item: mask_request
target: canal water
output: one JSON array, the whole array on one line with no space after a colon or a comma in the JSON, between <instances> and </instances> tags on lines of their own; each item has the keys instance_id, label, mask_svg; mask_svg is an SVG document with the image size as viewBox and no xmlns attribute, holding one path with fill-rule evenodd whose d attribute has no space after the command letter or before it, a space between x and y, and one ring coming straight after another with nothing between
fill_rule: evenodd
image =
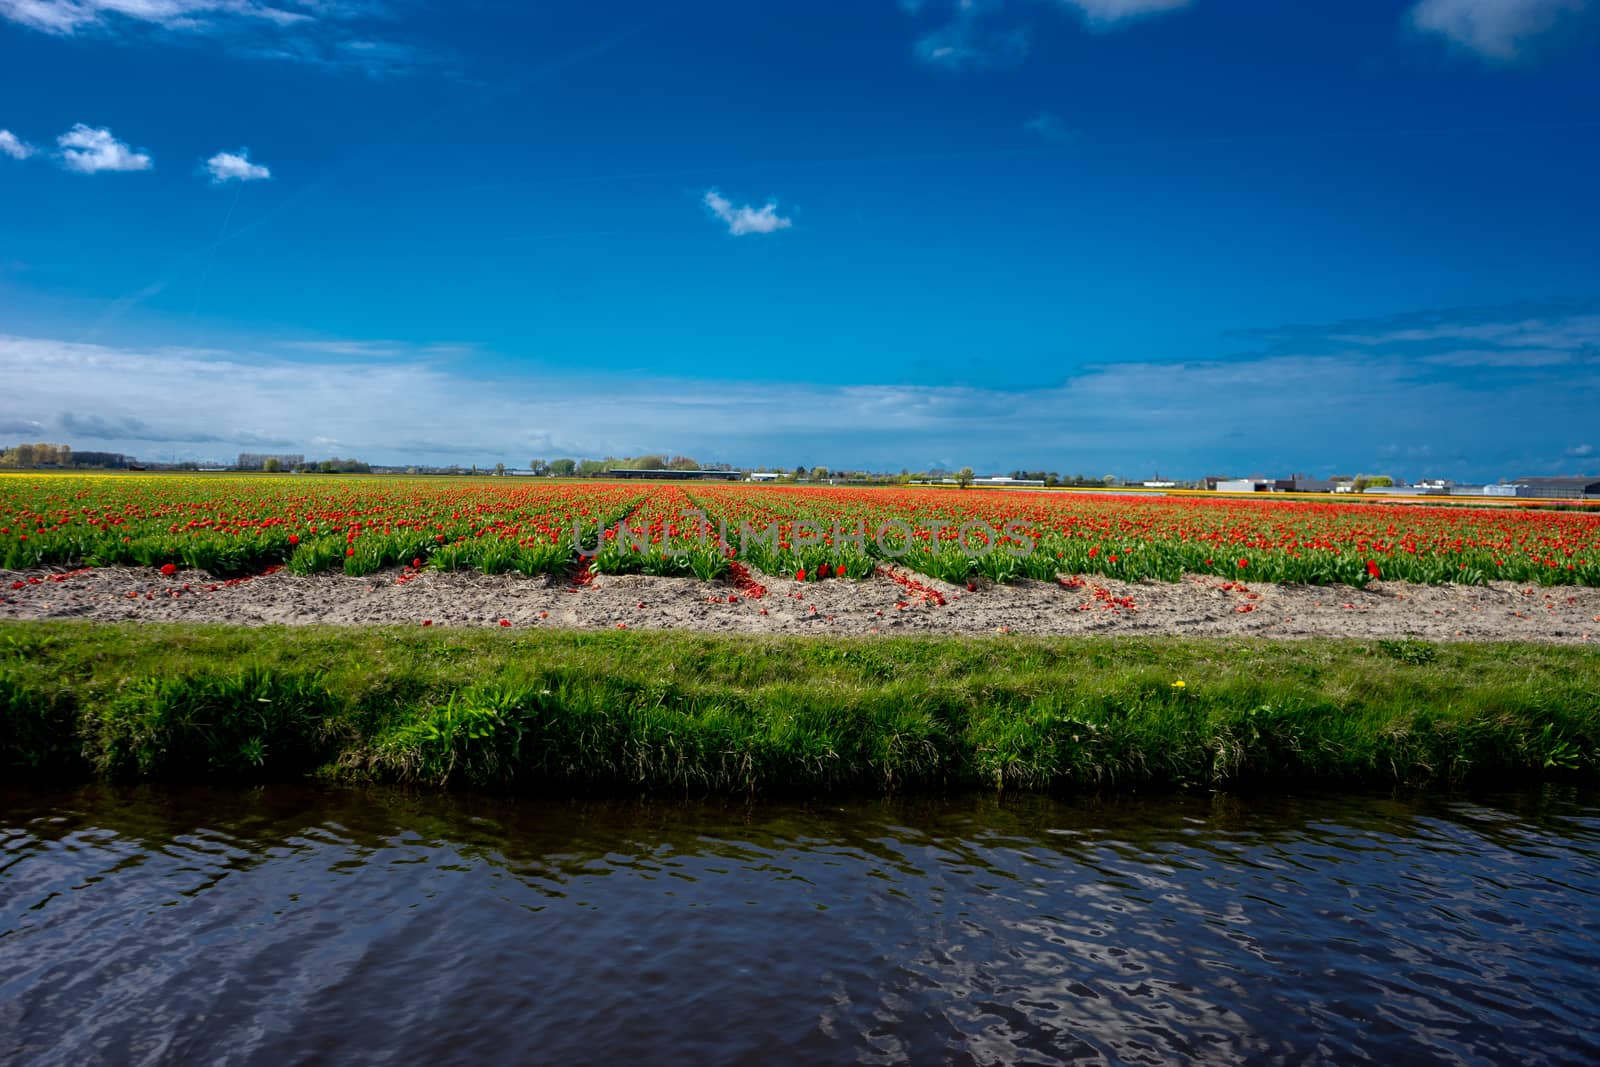
<instances>
[{"instance_id":1,"label":"canal water","mask_svg":"<svg viewBox=\"0 0 1600 1067\"><path fill-rule=\"evenodd\" d=\"M804 805L553 803L288 786L240 790L92 787L57 793L0 788L0 1062L16 1064L157 1063L1031 1063L1600 1063L1600 798L1555 787L1517 795L1396 799L1388 796L1198 797L1092 803L991 797Z\"/></svg>"}]
</instances>

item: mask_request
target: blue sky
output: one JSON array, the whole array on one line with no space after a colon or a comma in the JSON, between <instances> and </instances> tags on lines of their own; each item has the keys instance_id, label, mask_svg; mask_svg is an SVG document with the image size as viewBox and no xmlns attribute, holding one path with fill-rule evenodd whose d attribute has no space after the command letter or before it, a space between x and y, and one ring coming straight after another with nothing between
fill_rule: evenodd
<instances>
[{"instance_id":1,"label":"blue sky","mask_svg":"<svg viewBox=\"0 0 1600 1067\"><path fill-rule=\"evenodd\" d=\"M1328 5L1210 0L862 0L858 2L495 4L386 0L0 0L0 440L46 440L152 458L226 458L243 449L459 464L666 451L737 464L1052 469L1101 475L1390 471L1406 477L1490 478L1600 470L1600 1L1416 0Z\"/></svg>"}]
</instances>

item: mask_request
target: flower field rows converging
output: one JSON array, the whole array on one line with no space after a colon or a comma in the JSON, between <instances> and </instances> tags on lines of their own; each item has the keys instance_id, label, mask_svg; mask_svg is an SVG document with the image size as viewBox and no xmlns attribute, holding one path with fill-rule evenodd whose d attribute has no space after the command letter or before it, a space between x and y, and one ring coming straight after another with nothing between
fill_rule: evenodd
<instances>
[{"instance_id":1,"label":"flower field rows converging","mask_svg":"<svg viewBox=\"0 0 1600 1067\"><path fill-rule=\"evenodd\" d=\"M514 485L391 479L287 479L183 477L11 476L0 480L0 567L13 570L41 566L118 565L191 567L225 578L255 573L279 564L300 575L335 569L356 577L401 564L531 575L564 571L574 558L574 523L613 524L642 500L641 487L614 485Z\"/></svg>"},{"instance_id":2,"label":"flower field rows converging","mask_svg":"<svg viewBox=\"0 0 1600 1067\"><path fill-rule=\"evenodd\" d=\"M336 569L354 577L393 567L535 574L626 572L749 581L747 568L787 580L864 579L888 565L951 582L1051 580L1064 573L1177 582L1186 572L1259 582L1363 585L1375 579L1472 584L1501 579L1524 584L1600 586L1600 515L1274 499L1248 500L970 492L936 489L864 489L418 478L27 475L0 476L0 567L8 569L123 565L201 569L227 579L281 566L300 575Z\"/></svg>"},{"instance_id":3,"label":"flower field rows converging","mask_svg":"<svg viewBox=\"0 0 1600 1067\"><path fill-rule=\"evenodd\" d=\"M1060 574L1097 574L1119 579L1178 581L1186 572L1255 581L1363 586L1379 578L1427 584L1482 584L1493 579L1545 585L1600 585L1600 516L1585 513L1508 511L1329 502L961 492L935 489L816 489L716 484L695 487L689 494L740 556L769 574L866 576L881 562L891 562L946 581L1051 579Z\"/></svg>"}]
</instances>

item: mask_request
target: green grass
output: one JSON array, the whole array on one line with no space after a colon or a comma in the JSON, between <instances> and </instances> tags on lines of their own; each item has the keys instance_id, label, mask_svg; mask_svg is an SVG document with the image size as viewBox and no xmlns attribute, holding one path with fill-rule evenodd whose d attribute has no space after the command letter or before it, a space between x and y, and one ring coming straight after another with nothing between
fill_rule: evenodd
<instances>
[{"instance_id":1,"label":"green grass","mask_svg":"<svg viewBox=\"0 0 1600 1067\"><path fill-rule=\"evenodd\" d=\"M1204 789L1285 783L1446 785L1548 776L1600 777L1600 651L1585 648L1380 641L1283 642L1108 638L846 639L718 637L683 633L303 628L0 622L0 775L66 778L248 780L308 775L547 793L808 793L983 788L1010 790Z\"/></svg>"}]
</instances>

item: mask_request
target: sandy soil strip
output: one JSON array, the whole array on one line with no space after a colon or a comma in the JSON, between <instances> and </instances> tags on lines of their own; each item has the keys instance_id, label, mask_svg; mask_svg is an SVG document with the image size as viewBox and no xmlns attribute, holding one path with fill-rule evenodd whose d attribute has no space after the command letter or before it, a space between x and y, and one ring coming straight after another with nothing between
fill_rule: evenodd
<instances>
[{"instance_id":1,"label":"sandy soil strip","mask_svg":"<svg viewBox=\"0 0 1600 1067\"><path fill-rule=\"evenodd\" d=\"M796 582L755 574L768 592L755 599L731 583L637 576L599 576L585 586L565 578L389 571L363 578L329 574L298 578L283 571L228 583L188 570L167 578L149 569L103 568L72 572L0 572L0 619L66 619L218 622L242 625L385 624L468 626L659 629L784 634L1123 634L1292 638L1412 636L1430 640L1506 640L1582 644L1600 635L1600 589L1493 584L1486 587L1420 586L1381 581L1365 589L1236 583L1209 576L1189 576L1181 583L1125 583L1093 576L966 588L911 575L913 589L884 575L865 581Z\"/></svg>"}]
</instances>

